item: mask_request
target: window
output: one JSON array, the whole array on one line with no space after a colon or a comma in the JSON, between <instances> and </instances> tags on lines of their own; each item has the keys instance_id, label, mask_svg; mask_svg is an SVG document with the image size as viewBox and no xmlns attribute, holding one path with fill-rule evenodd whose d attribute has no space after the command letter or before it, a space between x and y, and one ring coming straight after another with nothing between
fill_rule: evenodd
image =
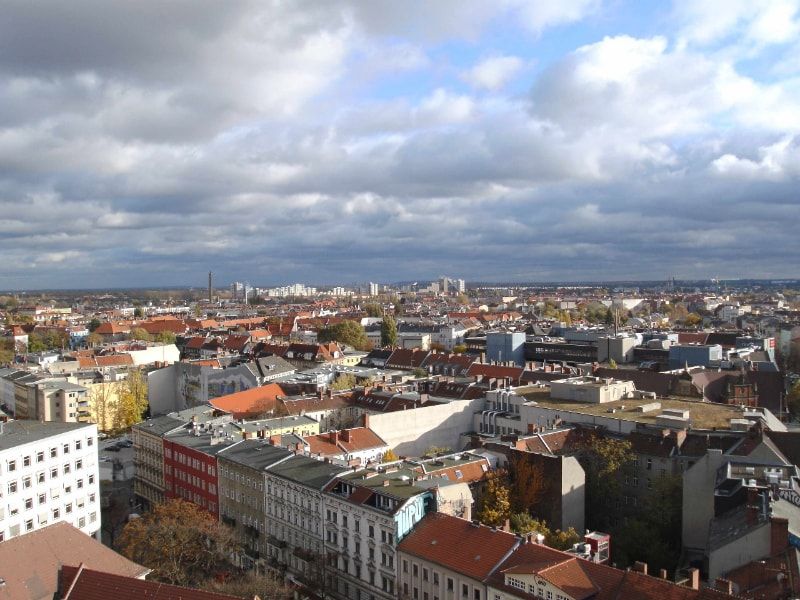
<instances>
[{"instance_id":1,"label":"window","mask_svg":"<svg viewBox=\"0 0 800 600\"><path fill-rule=\"evenodd\" d=\"M81 528L85 527L86 523L85 517L80 517L78 521L78 527Z\"/></svg>"},{"instance_id":2,"label":"window","mask_svg":"<svg viewBox=\"0 0 800 600\"><path fill-rule=\"evenodd\" d=\"M44 460L44 452L42 451L38 451L36 457L36 462L39 463L43 462Z\"/></svg>"},{"instance_id":3,"label":"window","mask_svg":"<svg viewBox=\"0 0 800 600\"><path fill-rule=\"evenodd\" d=\"M438 572L433 572L433 581L434 585L438 586L439 584L439 576Z\"/></svg>"},{"instance_id":4,"label":"window","mask_svg":"<svg viewBox=\"0 0 800 600\"><path fill-rule=\"evenodd\" d=\"M423 568L423 581L428 581L429 579L428 569L427 568Z\"/></svg>"},{"instance_id":5,"label":"window","mask_svg":"<svg viewBox=\"0 0 800 600\"><path fill-rule=\"evenodd\" d=\"M70 473L71 471L71 467L69 463L63 465L63 472L65 475Z\"/></svg>"},{"instance_id":6,"label":"window","mask_svg":"<svg viewBox=\"0 0 800 600\"><path fill-rule=\"evenodd\" d=\"M79 450L81 450L82 446L82 444L80 440L76 440L75 443L75 447L76 451Z\"/></svg>"},{"instance_id":7,"label":"window","mask_svg":"<svg viewBox=\"0 0 800 600\"><path fill-rule=\"evenodd\" d=\"M633 478L633 486L638 487L639 483L639 481L638 476L634 475Z\"/></svg>"},{"instance_id":8,"label":"window","mask_svg":"<svg viewBox=\"0 0 800 600\"><path fill-rule=\"evenodd\" d=\"M88 478L88 482L90 486L91 485L95 482L94 481L95 478L93 474L90 474Z\"/></svg>"},{"instance_id":9,"label":"window","mask_svg":"<svg viewBox=\"0 0 800 600\"><path fill-rule=\"evenodd\" d=\"M25 521L25 530L27 531L31 531L33 528L33 520L31 519Z\"/></svg>"},{"instance_id":10,"label":"window","mask_svg":"<svg viewBox=\"0 0 800 600\"><path fill-rule=\"evenodd\" d=\"M7 470L10 472L12 472L16 470L16 461L14 460L10 460L12 461L8 461L8 466Z\"/></svg>"},{"instance_id":11,"label":"window","mask_svg":"<svg viewBox=\"0 0 800 600\"><path fill-rule=\"evenodd\" d=\"M25 509L28 510L32 509L33 507L33 500L32 498L29 498L25 499Z\"/></svg>"},{"instance_id":12,"label":"window","mask_svg":"<svg viewBox=\"0 0 800 600\"><path fill-rule=\"evenodd\" d=\"M38 473L37 472L36 478L37 476L37 483L39 483L40 484L45 482L45 473L46 472L42 471Z\"/></svg>"},{"instance_id":13,"label":"window","mask_svg":"<svg viewBox=\"0 0 800 600\"><path fill-rule=\"evenodd\" d=\"M44 493L42 493L38 495L38 504L44 504L46 501L46 494Z\"/></svg>"},{"instance_id":14,"label":"window","mask_svg":"<svg viewBox=\"0 0 800 600\"><path fill-rule=\"evenodd\" d=\"M80 459L76 461L75 466L76 469L81 469L82 467L82 459Z\"/></svg>"},{"instance_id":15,"label":"window","mask_svg":"<svg viewBox=\"0 0 800 600\"><path fill-rule=\"evenodd\" d=\"M67 514L71 514L72 512L72 503L68 503L65 507L65 513Z\"/></svg>"},{"instance_id":16,"label":"window","mask_svg":"<svg viewBox=\"0 0 800 600\"><path fill-rule=\"evenodd\" d=\"M374 527L373 525L369 525L368 530L368 537L370 538L374 538Z\"/></svg>"},{"instance_id":17,"label":"window","mask_svg":"<svg viewBox=\"0 0 800 600\"><path fill-rule=\"evenodd\" d=\"M68 443L64 443L66 444L63 444L63 452L64 454L68 454L70 451L70 447Z\"/></svg>"},{"instance_id":18,"label":"window","mask_svg":"<svg viewBox=\"0 0 800 600\"><path fill-rule=\"evenodd\" d=\"M23 467L27 467L31 465L31 456L28 455L23 457Z\"/></svg>"},{"instance_id":19,"label":"window","mask_svg":"<svg viewBox=\"0 0 800 600\"><path fill-rule=\"evenodd\" d=\"M16 481L13 481L8 484L8 492L9 494L13 494L17 492L17 485L18 485Z\"/></svg>"},{"instance_id":20,"label":"window","mask_svg":"<svg viewBox=\"0 0 800 600\"><path fill-rule=\"evenodd\" d=\"M462 597L463 597L467 598L469 594L469 586L466 584L462 584Z\"/></svg>"},{"instance_id":21,"label":"window","mask_svg":"<svg viewBox=\"0 0 800 600\"><path fill-rule=\"evenodd\" d=\"M87 446L91 447L92 445L93 447L94 439L93 437L89 437L88 439L87 437Z\"/></svg>"},{"instance_id":22,"label":"window","mask_svg":"<svg viewBox=\"0 0 800 600\"><path fill-rule=\"evenodd\" d=\"M23 478L23 488L26 489L30 488L32 484L32 480L30 476L27 476Z\"/></svg>"},{"instance_id":23,"label":"window","mask_svg":"<svg viewBox=\"0 0 800 600\"><path fill-rule=\"evenodd\" d=\"M452 578L448 577L447 580L447 590L449 591L453 591L454 587L454 582Z\"/></svg>"},{"instance_id":24,"label":"window","mask_svg":"<svg viewBox=\"0 0 800 600\"><path fill-rule=\"evenodd\" d=\"M646 461L646 469L648 470L652 470L652 458L647 458Z\"/></svg>"},{"instance_id":25,"label":"window","mask_svg":"<svg viewBox=\"0 0 800 600\"><path fill-rule=\"evenodd\" d=\"M52 509L53 518L57 520L60 516L60 512L59 508L56 508Z\"/></svg>"},{"instance_id":26,"label":"window","mask_svg":"<svg viewBox=\"0 0 800 600\"><path fill-rule=\"evenodd\" d=\"M408 561L404 559L402 563L403 571L403 573L408 573Z\"/></svg>"},{"instance_id":27,"label":"window","mask_svg":"<svg viewBox=\"0 0 800 600\"><path fill-rule=\"evenodd\" d=\"M476 588L473 591L473 596L474 600L481 600L481 597L480 590Z\"/></svg>"},{"instance_id":28,"label":"window","mask_svg":"<svg viewBox=\"0 0 800 600\"><path fill-rule=\"evenodd\" d=\"M57 448L55 447L51 448L50 449L50 457L52 458L56 458L57 456Z\"/></svg>"},{"instance_id":29,"label":"window","mask_svg":"<svg viewBox=\"0 0 800 600\"><path fill-rule=\"evenodd\" d=\"M77 482L77 487L78 489L82 489L83 487L83 479L78 479Z\"/></svg>"}]
</instances>

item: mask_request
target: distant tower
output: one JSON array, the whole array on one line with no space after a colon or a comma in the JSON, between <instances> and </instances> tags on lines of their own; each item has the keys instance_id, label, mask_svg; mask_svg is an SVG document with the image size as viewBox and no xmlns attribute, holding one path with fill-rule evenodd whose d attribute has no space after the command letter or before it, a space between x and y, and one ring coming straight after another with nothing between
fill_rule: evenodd
<instances>
[{"instance_id":1,"label":"distant tower","mask_svg":"<svg viewBox=\"0 0 800 600\"><path fill-rule=\"evenodd\" d=\"M209 271L208 276L208 300L210 304L213 300L212 299L212 294L213 290L212 285L212 273L213 272Z\"/></svg>"}]
</instances>

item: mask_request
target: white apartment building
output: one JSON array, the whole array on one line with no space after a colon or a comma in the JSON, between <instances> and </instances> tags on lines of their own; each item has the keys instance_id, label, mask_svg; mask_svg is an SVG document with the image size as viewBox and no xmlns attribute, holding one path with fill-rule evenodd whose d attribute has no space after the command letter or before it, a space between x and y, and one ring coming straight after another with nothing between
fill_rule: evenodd
<instances>
[{"instance_id":1,"label":"white apartment building","mask_svg":"<svg viewBox=\"0 0 800 600\"><path fill-rule=\"evenodd\" d=\"M26 421L0 422L0 542L41 528L49 524L63 521L98 539L101 526L97 441L97 426L92 424Z\"/></svg>"}]
</instances>

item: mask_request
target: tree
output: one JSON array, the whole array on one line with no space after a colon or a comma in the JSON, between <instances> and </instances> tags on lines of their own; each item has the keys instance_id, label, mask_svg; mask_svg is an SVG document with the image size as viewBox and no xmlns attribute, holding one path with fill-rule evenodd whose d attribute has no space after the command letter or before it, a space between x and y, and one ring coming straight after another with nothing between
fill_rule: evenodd
<instances>
[{"instance_id":1,"label":"tree","mask_svg":"<svg viewBox=\"0 0 800 600\"><path fill-rule=\"evenodd\" d=\"M556 549L565 550L572 548L572 546L580 541L580 536L575 529L571 527L564 531L559 529L552 531L544 521L533 518L527 513L523 512L513 514L510 518L510 525L513 532L522 535L530 533L535 533L543 535L545 545Z\"/></svg>"},{"instance_id":2,"label":"tree","mask_svg":"<svg viewBox=\"0 0 800 600\"><path fill-rule=\"evenodd\" d=\"M383 463L396 461L399 459L392 449L388 449L384 454L382 458Z\"/></svg>"},{"instance_id":3,"label":"tree","mask_svg":"<svg viewBox=\"0 0 800 600\"><path fill-rule=\"evenodd\" d=\"M130 340L151 341L153 337L144 329L140 327L136 327L131 329L128 336Z\"/></svg>"},{"instance_id":4,"label":"tree","mask_svg":"<svg viewBox=\"0 0 800 600\"><path fill-rule=\"evenodd\" d=\"M458 344L453 347L453 353L458 354L462 354L466 352L467 350L467 346L463 344Z\"/></svg>"},{"instance_id":5,"label":"tree","mask_svg":"<svg viewBox=\"0 0 800 600\"><path fill-rule=\"evenodd\" d=\"M14 361L15 355L15 344L13 338L6 338L4 339L0 339L0 365L4 364L8 364Z\"/></svg>"},{"instance_id":6,"label":"tree","mask_svg":"<svg viewBox=\"0 0 800 600\"><path fill-rule=\"evenodd\" d=\"M229 568L229 559L236 547L233 541L231 530L205 511L195 505L180 499L173 499L155 505L151 512L129 522L122 532L119 541L121 553L133 561L153 570L150 577L165 583L194 587L207 579L209 575Z\"/></svg>"},{"instance_id":7,"label":"tree","mask_svg":"<svg viewBox=\"0 0 800 600\"><path fill-rule=\"evenodd\" d=\"M689 327L695 327L700 324L703 320L701 316L696 313L692 312L687 315L684 320L685 325Z\"/></svg>"},{"instance_id":8,"label":"tree","mask_svg":"<svg viewBox=\"0 0 800 600\"><path fill-rule=\"evenodd\" d=\"M369 303L364 306L364 310L367 316L375 318L380 317L384 313L380 305L376 303Z\"/></svg>"},{"instance_id":9,"label":"tree","mask_svg":"<svg viewBox=\"0 0 800 600\"><path fill-rule=\"evenodd\" d=\"M144 312L142 308L138 306L134 308L134 312L133 314L134 318L141 318L144 316Z\"/></svg>"},{"instance_id":10,"label":"tree","mask_svg":"<svg viewBox=\"0 0 800 600\"><path fill-rule=\"evenodd\" d=\"M381 325L381 345L384 347L393 347L397 345L397 325L395 319L390 315L384 315Z\"/></svg>"},{"instance_id":11,"label":"tree","mask_svg":"<svg viewBox=\"0 0 800 600\"><path fill-rule=\"evenodd\" d=\"M506 473L500 470L496 470L487 474L485 491L481 499L481 506L477 516L480 521L486 525L499 526L504 525L506 520L510 517L510 491L506 483Z\"/></svg>"},{"instance_id":12,"label":"tree","mask_svg":"<svg viewBox=\"0 0 800 600\"><path fill-rule=\"evenodd\" d=\"M467 295L462 293L456 297L456 299L457 303L462 306L465 306L469 304L469 299Z\"/></svg>"},{"instance_id":13,"label":"tree","mask_svg":"<svg viewBox=\"0 0 800 600\"><path fill-rule=\"evenodd\" d=\"M547 484L542 466L538 463L534 463L526 453L516 453L511 461L511 497L513 509L517 512L531 512L541 500L546 489Z\"/></svg>"},{"instance_id":14,"label":"tree","mask_svg":"<svg viewBox=\"0 0 800 600\"><path fill-rule=\"evenodd\" d=\"M613 369L617 369L618 367L618 365L616 361L612 358L610 358L608 362L609 368Z\"/></svg>"},{"instance_id":15,"label":"tree","mask_svg":"<svg viewBox=\"0 0 800 600\"><path fill-rule=\"evenodd\" d=\"M99 334L92 332L85 339L87 345L91 347L96 346L103 343L103 337Z\"/></svg>"},{"instance_id":16,"label":"tree","mask_svg":"<svg viewBox=\"0 0 800 600\"><path fill-rule=\"evenodd\" d=\"M357 380L354 374L350 373L341 373L330 386L330 389L334 391L348 390L351 389L357 385Z\"/></svg>"},{"instance_id":17,"label":"tree","mask_svg":"<svg viewBox=\"0 0 800 600\"><path fill-rule=\"evenodd\" d=\"M591 529L608 530L613 522L618 512L617 508L621 503L619 477L621 471L633 459L632 447L629 441L602 437L598 435L593 435L581 445L578 458L586 473L586 492L587 520Z\"/></svg>"},{"instance_id":18,"label":"tree","mask_svg":"<svg viewBox=\"0 0 800 600\"><path fill-rule=\"evenodd\" d=\"M94 318L92 319L91 319L87 326L87 327L90 332L94 332L102 323L99 319L95 318Z\"/></svg>"},{"instance_id":19,"label":"tree","mask_svg":"<svg viewBox=\"0 0 800 600\"><path fill-rule=\"evenodd\" d=\"M415 378L424 378L428 376L428 372L423 368L421 367L416 367L412 372Z\"/></svg>"},{"instance_id":20,"label":"tree","mask_svg":"<svg viewBox=\"0 0 800 600\"><path fill-rule=\"evenodd\" d=\"M36 353L45 351L47 348L43 339L42 336L36 333L30 333L28 337L27 351L31 353Z\"/></svg>"},{"instance_id":21,"label":"tree","mask_svg":"<svg viewBox=\"0 0 800 600\"><path fill-rule=\"evenodd\" d=\"M346 320L334 325L321 329L318 333L317 338L320 343L325 343L333 341L348 345L358 350L367 350L371 345L362 326L354 321Z\"/></svg>"},{"instance_id":22,"label":"tree","mask_svg":"<svg viewBox=\"0 0 800 600\"><path fill-rule=\"evenodd\" d=\"M612 307L609 307L606 312L604 318L604 323L609 326L614 324L615 320L614 314L611 308Z\"/></svg>"},{"instance_id":23,"label":"tree","mask_svg":"<svg viewBox=\"0 0 800 600\"><path fill-rule=\"evenodd\" d=\"M155 336L154 341L164 344L174 344L176 340L176 336L173 332L169 331L161 331Z\"/></svg>"},{"instance_id":24,"label":"tree","mask_svg":"<svg viewBox=\"0 0 800 600\"><path fill-rule=\"evenodd\" d=\"M142 417L148 407L148 397L147 382L141 370L136 369L130 371L127 378L122 382L118 391L119 399L119 403L115 418L115 428L120 429L126 429L137 423L142 422Z\"/></svg>"},{"instance_id":25,"label":"tree","mask_svg":"<svg viewBox=\"0 0 800 600\"><path fill-rule=\"evenodd\" d=\"M116 419L116 415L119 399L119 382L102 382L93 384L90 389L89 396L90 406L100 431L106 431L112 428Z\"/></svg>"}]
</instances>

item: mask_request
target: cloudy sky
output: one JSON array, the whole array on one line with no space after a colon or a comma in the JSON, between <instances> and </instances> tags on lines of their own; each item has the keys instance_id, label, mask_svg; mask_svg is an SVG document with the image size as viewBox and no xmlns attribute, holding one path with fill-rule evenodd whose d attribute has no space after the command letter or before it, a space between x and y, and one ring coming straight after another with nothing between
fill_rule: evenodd
<instances>
[{"instance_id":1,"label":"cloudy sky","mask_svg":"<svg viewBox=\"0 0 800 600\"><path fill-rule=\"evenodd\" d=\"M209 269L220 283L243 279L260 285L425 279L445 273L470 280L569 280L800 276L800 0L732 0L660 2L601 0L526 1L522 0L348 1L143 0L113 3L102 0L3 0L0 12L0 288L203 285Z\"/></svg>"}]
</instances>

